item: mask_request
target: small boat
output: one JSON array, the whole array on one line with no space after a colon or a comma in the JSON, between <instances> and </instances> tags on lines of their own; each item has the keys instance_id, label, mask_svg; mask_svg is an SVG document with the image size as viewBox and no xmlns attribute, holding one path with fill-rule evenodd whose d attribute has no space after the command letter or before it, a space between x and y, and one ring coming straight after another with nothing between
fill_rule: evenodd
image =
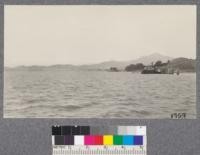
<instances>
[{"instance_id":1,"label":"small boat","mask_svg":"<svg viewBox=\"0 0 200 155\"><path fill-rule=\"evenodd\" d=\"M144 67L144 68L141 73L142 74L172 74L177 73L178 76L179 74L179 70L175 71L173 68L164 66L160 67L154 66L148 66Z\"/></svg>"},{"instance_id":2,"label":"small boat","mask_svg":"<svg viewBox=\"0 0 200 155\"><path fill-rule=\"evenodd\" d=\"M148 66L144 67L144 68L141 73L144 74L162 74L161 70L156 68L153 66Z\"/></svg>"},{"instance_id":3,"label":"small boat","mask_svg":"<svg viewBox=\"0 0 200 155\"><path fill-rule=\"evenodd\" d=\"M180 72L178 68L177 67L175 71L175 69L171 64L170 66L170 61L166 62L168 63L163 63L158 61L154 64L152 61L152 64L148 66L145 66L142 71L141 74L172 74L176 73L178 76L180 73Z\"/></svg>"}]
</instances>

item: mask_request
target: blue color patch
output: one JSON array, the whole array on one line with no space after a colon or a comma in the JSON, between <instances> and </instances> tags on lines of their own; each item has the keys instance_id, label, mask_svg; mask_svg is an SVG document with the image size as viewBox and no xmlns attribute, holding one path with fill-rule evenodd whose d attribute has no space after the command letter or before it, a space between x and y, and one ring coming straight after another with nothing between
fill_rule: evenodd
<instances>
[{"instance_id":1,"label":"blue color patch","mask_svg":"<svg viewBox=\"0 0 200 155\"><path fill-rule=\"evenodd\" d=\"M126 135L128 136L123 136L123 145L133 145L134 143L133 144L134 140L134 137L132 136Z\"/></svg>"},{"instance_id":2,"label":"blue color patch","mask_svg":"<svg viewBox=\"0 0 200 155\"><path fill-rule=\"evenodd\" d=\"M143 136L134 136L134 145L143 145Z\"/></svg>"}]
</instances>

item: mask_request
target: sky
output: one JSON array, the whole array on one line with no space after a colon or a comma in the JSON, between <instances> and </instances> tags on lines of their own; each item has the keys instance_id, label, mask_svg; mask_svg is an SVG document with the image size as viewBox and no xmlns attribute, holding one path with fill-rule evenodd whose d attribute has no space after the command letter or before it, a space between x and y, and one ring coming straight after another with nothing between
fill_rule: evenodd
<instances>
[{"instance_id":1,"label":"sky","mask_svg":"<svg viewBox=\"0 0 200 155\"><path fill-rule=\"evenodd\" d=\"M132 60L155 53L158 53L175 58L179 57L196 58L196 5L118 5L67 5L53 6L27 5L8 5L5 6L4 21L4 62L5 66L13 67L23 65L41 65L70 64L77 65L98 63L112 60L121 61Z\"/></svg>"}]
</instances>

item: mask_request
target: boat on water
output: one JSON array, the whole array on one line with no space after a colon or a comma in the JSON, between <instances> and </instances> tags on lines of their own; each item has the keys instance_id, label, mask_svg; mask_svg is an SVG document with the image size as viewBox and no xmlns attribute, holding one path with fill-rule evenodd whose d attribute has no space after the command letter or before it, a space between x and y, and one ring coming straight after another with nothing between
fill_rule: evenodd
<instances>
[{"instance_id":1,"label":"boat on water","mask_svg":"<svg viewBox=\"0 0 200 155\"><path fill-rule=\"evenodd\" d=\"M144 68L141 72L141 74L172 74L176 73L178 76L180 73L181 72L177 69L175 70L174 68L167 66L156 66L150 65L152 66L145 66Z\"/></svg>"},{"instance_id":2,"label":"boat on water","mask_svg":"<svg viewBox=\"0 0 200 155\"><path fill-rule=\"evenodd\" d=\"M141 73L144 74L161 74L161 70L157 69L153 66L148 66L144 67L144 68Z\"/></svg>"},{"instance_id":3,"label":"boat on water","mask_svg":"<svg viewBox=\"0 0 200 155\"><path fill-rule=\"evenodd\" d=\"M107 71L114 72L119 72L119 69L115 67L109 67L111 68Z\"/></svg>"}]
</instances>

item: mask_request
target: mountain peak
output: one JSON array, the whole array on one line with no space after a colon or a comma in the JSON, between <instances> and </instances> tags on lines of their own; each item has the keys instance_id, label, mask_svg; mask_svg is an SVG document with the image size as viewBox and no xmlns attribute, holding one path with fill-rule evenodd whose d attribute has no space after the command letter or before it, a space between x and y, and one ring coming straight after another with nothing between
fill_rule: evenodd
<instances>
[{"instance_id":1,"label":"mountain peak","mask_svg":"<svg viewBox=\"0 0 200 155\"><path fill-rule=\"evenodd\" d=\"M156 52L149 55L150 56L164 56L159 53Z\"/></svg>"},{"instance_id":2,"label":"mountain peak","mask_svg":"<svg viewBox=\"0 0 200 155\"><path fill-rule=\"evenodd\" d=\"M167 57L171 59L173 58L159 53L158 52L154 52L156 53L153 53L149 55L145 56L146 57Z\"/></svg>"}]
</instances>

